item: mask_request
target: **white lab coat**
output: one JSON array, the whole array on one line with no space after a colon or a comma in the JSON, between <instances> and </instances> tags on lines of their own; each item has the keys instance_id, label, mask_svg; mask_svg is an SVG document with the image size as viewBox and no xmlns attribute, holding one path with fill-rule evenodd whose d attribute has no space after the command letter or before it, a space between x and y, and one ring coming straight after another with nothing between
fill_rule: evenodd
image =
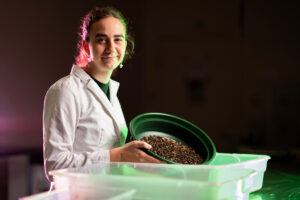
<instances>
[{"instance_id":1,"label":"white lab coat","mask_svg":"<svg viewBox=\"0 0 300 200\"><path fill-rule=\"evenodd\" d=\"M127 128L123 113L118 99L116 95L119 87L119 83L112 80L109 81L110 96L110 101L94 80L81 68L74 65L72 69L71 74L59 80L50 87L45 97L43 119L44 160L45 172L47 176L49 171L54 169L84 166L101 162L110 162L109 149L120 146L120 139L123 143L127 134Z\"/></svg>"}]
</instances>

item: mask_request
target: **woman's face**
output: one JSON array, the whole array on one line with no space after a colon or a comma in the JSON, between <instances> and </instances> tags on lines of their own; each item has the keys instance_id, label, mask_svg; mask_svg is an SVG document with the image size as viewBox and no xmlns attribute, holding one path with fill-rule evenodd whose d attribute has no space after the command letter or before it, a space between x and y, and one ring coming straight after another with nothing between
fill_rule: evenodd
<instances>
[{"instance_id":1,"label":"woman's face","mask_svg":"<svg viewBox=\"0 0 300 200\"><path fill-rule=\"evenodd\" d=\"M97 69L101 71L113 71L123 60L125 53L127 43L126 40L126 31L124 26L119 19L113 17L109 17L100 20L92 24L89 36L90 39L88 45L90 57L90 60Z\"/></svg>"}]
</instances>

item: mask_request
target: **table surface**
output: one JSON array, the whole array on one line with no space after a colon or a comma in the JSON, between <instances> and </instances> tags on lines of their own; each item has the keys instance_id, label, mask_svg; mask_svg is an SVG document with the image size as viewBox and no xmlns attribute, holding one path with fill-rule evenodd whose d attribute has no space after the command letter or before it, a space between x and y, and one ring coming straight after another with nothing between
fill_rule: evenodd
<instances>
[{"instance_id":1,"label":"table surface","mask_svg":"<svg viewBox=\"0 0 300 200\"><path fill-rule=\"evenodd\" d=\"M266 170L264 178L263 187L258 191L251 193L248 200L300 200L300 165L296 165L292 164L291 166L285 164L285 169L281 168L282 169L274 167Z\"/></svg>"}]
</instances>

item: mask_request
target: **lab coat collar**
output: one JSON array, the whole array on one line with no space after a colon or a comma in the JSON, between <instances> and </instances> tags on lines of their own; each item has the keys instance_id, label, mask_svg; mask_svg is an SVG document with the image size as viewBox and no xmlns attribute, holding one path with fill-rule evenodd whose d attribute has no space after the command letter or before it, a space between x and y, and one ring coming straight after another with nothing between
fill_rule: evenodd
<instances>
[{"instance_id":1,"label":"lab coat collar","mask_svg":"<svg viewBox=\"0 0 300 200\"><path fill-rule=\"evenodd\" d=\"M116 81L110 79L109 83L110 95L110 102L104 92L102 91L95 81L93 81L89 74L86 73L81 67L74 65L73 66L71 71L71 75L73 75L77 77L86 84L88 89L93 93L108 112L114 120L120 131L120 126L118 123L117 115L114 110L113 107L115 105L117 97L117 92L120 84Z\"/></svg>"},{"instance_id":2,"label":"lab coat collar","mask_svg":"<svg viewBox=\"0 0 300 200\"><path fill-rule=\"evenodd\" d=\"M92 79L89 74L86 73L81 67L74 65L73 66L71 71L71 75L73 75L77 77L85 83L88 84L89 81L92 80ZM119 87L120 84L118 82L111 79L110 79L109 83L110 93L111 97L115 97L117 94ZM112 101L115 98L111 98Z\"/></svg>"},{"instance_id":3,"label":"lab coat collar","mask_svg":"<svg viewBox=\"0 0 300 200\"><path fill-rule=\"evenodd\" d=\"M82 81L86 83L92 78L80 67L75 65L73 65L71 71L71 73L70 74L75 76L79 78Z\"/></svg>"}]
</instances>

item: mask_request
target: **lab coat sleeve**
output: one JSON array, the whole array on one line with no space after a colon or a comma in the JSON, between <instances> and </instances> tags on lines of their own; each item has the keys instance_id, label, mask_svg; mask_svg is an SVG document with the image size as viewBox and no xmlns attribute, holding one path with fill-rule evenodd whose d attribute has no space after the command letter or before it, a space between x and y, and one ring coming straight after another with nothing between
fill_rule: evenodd
<instances>
[{"instance_id":1,"label":"lab coat sleeve","mask_svg":"<svg viewBox=\"0 0 300 200\"><path fill-rule=\"evenodd\" d=\"M99 150L92 152L81 152L77 153L73 152L73 145L76 129L76 125L80 117L80 102L77 94L68 87L61 87L57 88L50 88L46 95L44 104L43 123L44 156L45 173L49 180L48 173L50 170L73 167L78 167L101 162L110 162L109 150Z\"/></svg>"}]
</instances>

